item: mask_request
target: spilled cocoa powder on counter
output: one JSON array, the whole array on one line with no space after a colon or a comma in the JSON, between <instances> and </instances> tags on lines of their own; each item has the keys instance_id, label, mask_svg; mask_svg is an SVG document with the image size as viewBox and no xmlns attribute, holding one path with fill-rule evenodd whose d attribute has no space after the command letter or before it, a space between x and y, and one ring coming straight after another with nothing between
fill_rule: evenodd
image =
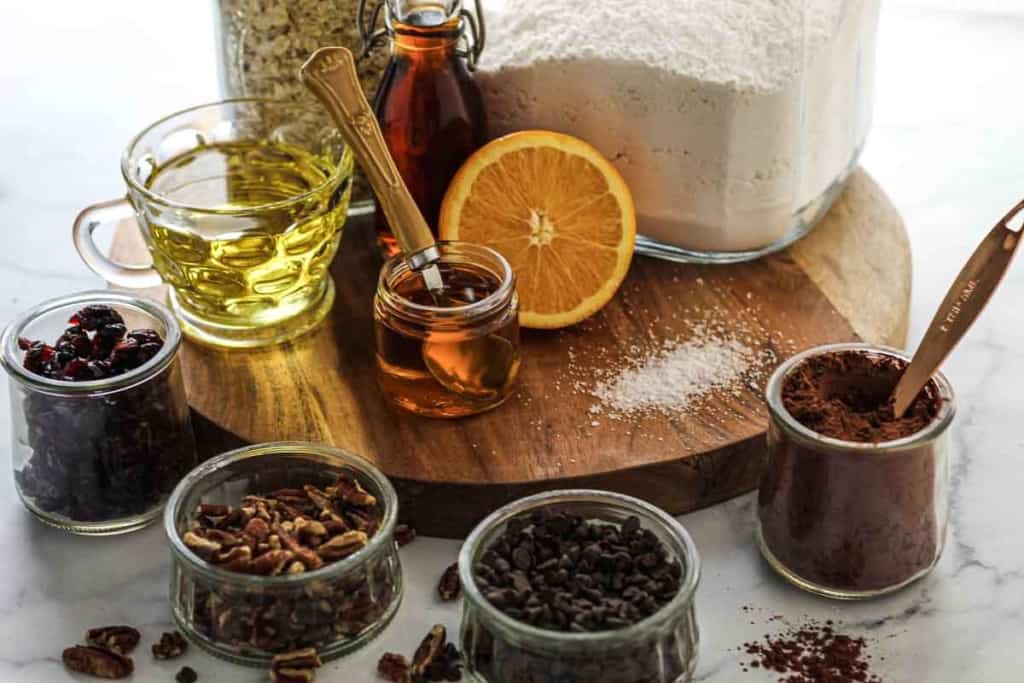
<instances>
[{"instance_id":1,"label":"spilled cocoa powder on counter","mask_svg":"<svg viewBox=\"0 0 1024 683\"><path fill-rule=\"evenodd\" d=\"M872 658L869 641L865 638L847 635L837 631L837 625L831 620L823 622L809 619L798 625L790 625L781 633L765 634L761 640L746 642L737 649L749 657L740 664L744 673L764 671L774 675L779 683L885 683L879 675L871 671Z\"/></svg>"},{"instance_id":2,"label":"spilled cocoa powder on counter","mask_svg":"<svg viewBox=\"0 0 1024 683\"><path fill-rule=\"evenodd\" d=\"M796 420L816 433L840 440L864 443L875 443L903 438L921 431L934 419L939 409L939 401L934 383L928 385L919 395L903 417L895 418L889 398L907 363L899 359L843 351L811 357L794 370L785 380L782 396L785 407Z\"/></svg>"}]
</instances>

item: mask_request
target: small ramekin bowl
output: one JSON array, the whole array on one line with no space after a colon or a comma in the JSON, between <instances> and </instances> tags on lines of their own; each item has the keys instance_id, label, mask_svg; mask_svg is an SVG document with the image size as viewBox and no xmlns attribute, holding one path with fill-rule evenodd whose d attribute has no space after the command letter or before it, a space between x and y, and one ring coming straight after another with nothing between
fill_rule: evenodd
<instances>
[{"instance_id":1,"label":"small ramekin bowl","mask_svg":"<svg viewBox=\"0 0 1024 683\"><path fill-rule=\"evenodd\" d=\"M196 468L183 479L167 504L164 521L172 556L170 595L173 616L182 633L204 650L234 663L266 668L275 654L313 646L324 661L356 651L380 633L395 615L402 597L402 574L394 534L398 512L397 494L383 473L369 462L345 450L301 442L277 442L246 447L219 455ZM233 572L206 562L182 541L199 503L237 505L244 496L305 485L328 486L343 472L356 478L383 506L383 517L378 530L363 549L348 557L315 570L296 575L262 576Z\"/></svg>"},{"instance_id":2,"label":"small ramekin bowl","mask_svg":"<svg viewBox=\"0 0 1024 683\"><path fill-rule=\"evenodd\" d=\"M562 490L533 495L504 506L482 521L467 538L459 555L459 573L464 592L461 640L469 680L478 683L517 683L521 681L554 681L565 683L684 683L691 680L696 667L699 637L695 609L695 596L700 574L700 561L695 544L680 523L658 508L631 496L596 490ZM663 543L670 554L680 562L683 570L678 594L661 609L636 624L621 629L586 633L562 632L539 628L509 617L486 600L476 582L473 568L502 532L510 520L541 508L576 514L601 523L620 524L633 515Z\"/></svg>"}]
</instances>

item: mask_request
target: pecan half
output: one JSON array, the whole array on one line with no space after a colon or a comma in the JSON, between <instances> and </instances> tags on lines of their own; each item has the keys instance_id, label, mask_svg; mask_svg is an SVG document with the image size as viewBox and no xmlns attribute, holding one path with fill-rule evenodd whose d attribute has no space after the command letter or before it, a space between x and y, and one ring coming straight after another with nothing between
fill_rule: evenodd
<instances>
[{"instance_id":1,"label":"pecan half","mask_svg":"<svg viewBox=\"0 0 1024 683\"><path fill-rule=\"evenodd\" d=\"M414 676L421 677L425 675L427 671L444 653L446 640L446 630L443 625L437 624L432 627L415 652L412 660L411 671Z\"/></svg>"},{"instance_id":2,"label":"pecan half","mask_svg":"<svg viewBox=\"0 0 1024 683\"><path fill-rule=\"evenodd\" d=\"M458 598L461 593L461 584L458 569L458 563L454 563L445 570L440 579L438 586L438 593L442 600L447 601L452 601Z\"/></svg>"},{"instance_id":3,"label":"pecan half","mask_svg":"<svg viewBox=\"0 0 1024 683\"><path fill-rule=\"evenodd\" d=\"M306 569L315 570L323 565L323 559L315 552L312 549L302 545L294 536L285 529L285 523L276 525L272 528L279 538L284 548L294 553L295 557L304 565ZM294 523L292 527L294 530Z\"/></svg>"},{"instance_id":4,"label":"pecan half","mask_svg":"<svg viewBox=\"0 0 1024 683\"><path fill-rule=\"evenodd\" d=\"M406 524L398 524L395 528L395 539L399 547L403 547L414 541L416 538L416 531L414 527Z\"/></svg>"},{"instance_id":5,"label":"pecan half","mask_svg":"<svg viewBox=\"0 0 1024 683\"><path fill-rule=\"evenodd\" d=\"M322 663L315 648L309 647L277 655L273 657L271 664L272 668L316 668L320 667Z\"/></svg>"},{"instance_id":6,"label":"pecan half","mask_svg":"<svg viewBox=\"0 0 1024 683\"><path fill-rule=\"evenodd\" d=\"M323 560L332 561L342 559L351 555L365 547L369 540L367 534L361 531L350 531L333 537L318 547L316 552Z\"/></svg>"},{"instance_id":7,"label":"pecan half","mask_svg":"<svg viewBox=\"0 0 1024 683\"><path fill-rule=\"evenodd\" d=\"M130 653L138 644L141 638L140 632L135 628L124 625L117 625L92 628L86 631L85 636L86 643L89 645L108 649L123 655Z\"/></svg>"},{"instance_id":8,"label":"pecan half","mask_svg":"<svg viewBox=\"0 0 1024 683\"><path fill-rule=\"evenodd\" d=\"M197 532L188 531L183 537L184 543L198 555L203 558L208 560L218 553L222 550L222 545L215 541L202 537Z\"/></svg>"},{"instance_id":9,"label":"pecan half","mask_svg":"<svg viewBox=\"0 0 1024 683\"><path fill-rule=\"evenodd\" d=\"M377 669L379 674L393 683L412 683L412 676L409 663L403 655L387 652L383 654L378 662Z\"/></svg>"},{"instance_id":10,"label":"pecan half","mask_svg":"<svg viewBox=\"0 0 1024 683\"><path fill-rule=\"evenodd\" d=\"M321 661L318 656L315 648L311 647L277 655L271 661L270 680L274 683L309 683L313 681L315 676L315 669L321 666Z\"/></svg>"},{"instance_id":11,"label":"pecan half","mask_svg":"<svg viewBox=\"0 0 1024 683\"><path fill-rule=\"evenodd\" d=\"M265 576L276 575L280 574L285 568L294 558L294 553L288 550L278 549L272 549L260 555L252 560L250 565L252 573Z\"/></svg>"},{"instance_id":12,"label":"pecan half","mask_svg":"<svg viewBox=\"0 0 1024 683\"><path fill-rule=\"evenodd\" d=\"M330 499L326 493L311 485L305 485L304 490L309 499L321 512L326 511L330 512L334 510Z\"/></svg>"},{"instance_id":13,"label":"pecan half","mask_svg":"<svg viewBox=\"0 0 1024 683\"><path fill-rule=\"evenodd\" d=\"M62 654L62 659L66 667L73 671L102 678L113 679L124 678L132 674L134 667L132 660L126 656L103 647L77 645L65 649Z\"/></svg>"},{"instance_id":14,"label":"pecan half","mask_svg":"<svg viewBox=\"0 0 1024 683\"><path fill-rule=\"evenodd\" d=\"M339 476L335 485L338 497L347 504L359 507L368 507L375 506L377 502L375 497L366 491L355 478L344 474Z\"/></svg>"},{"instance_id":15,"label":"pecan half","mask_svg":"<svg viewBox=\"0 0 1024 683\"><path fill-rule=\"evenodd\" d=\"M152 645L152 653L155 658L163 660L176 658L182 655L186 651L188 644L184 637L177 631L171 632L164 632L161 636L160 640Z\"/></svg>"}]
</instances>

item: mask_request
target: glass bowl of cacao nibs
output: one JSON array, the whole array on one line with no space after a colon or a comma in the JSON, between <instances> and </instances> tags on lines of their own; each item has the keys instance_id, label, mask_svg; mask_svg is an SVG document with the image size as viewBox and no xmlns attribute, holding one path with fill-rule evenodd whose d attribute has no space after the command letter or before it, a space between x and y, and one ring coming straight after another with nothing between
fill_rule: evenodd
<instances>
[{"instance_id":1,"label":"glass bowl of cacao nibs","mask_svg":"<svg viewBox=\"0 0 1024 683\"><path fill-rule=\"evenodd\" d=\"M654 506L626 495L590 490L569 490L544 493L518 500L496 511L474 529L460 551L459 568L464 594L461 641L468 678L479 683L594 683L680 683L691 680L695 669L698 641L694 599L701 564L692 538L676 520Z\"/></svg>"},{"instance_id":2,"label":"glass bowl of cacao nibs","mask_svg":"<svg viewBox=\"0 0 1024 683\"><path fill-rule=\"evenodd\" d=\"M26 507L45 523L82 534L113 534L137 530L156 519L175 485L198 462L178 353L182 334L170 310L155 301L119 292L100 290L74 294L48 301L22 314L5 329L2 338L2 365L8 374L12 420L12 462L17 491Z\"/></svg>"},{"instance_id":3,"label":"glass bowl of cacao nibs","mask_svg":"<svg viewBox=\"0 0 1024 683\"><path fill-rule=\"evenodd\" d=\"M393 618L402 597L402 574L394 535L398 511L397 495L387 478L369 462L345 450L299 442L279 442L246 447L217 456L189 472L172 495L165 513L165 530L172 552L170 604L180 630L192 641L213 654L236 663L266 668L275 655L313 647L323 661L348 654L374 638Z\"/></svg>"}]
</instances>

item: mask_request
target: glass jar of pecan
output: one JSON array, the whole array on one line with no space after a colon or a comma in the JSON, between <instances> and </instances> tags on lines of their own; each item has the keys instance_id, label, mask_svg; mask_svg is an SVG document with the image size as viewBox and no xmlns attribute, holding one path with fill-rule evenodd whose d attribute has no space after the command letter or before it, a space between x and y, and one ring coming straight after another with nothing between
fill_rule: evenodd
<instances>
[{"instance_id":1,"label":"glass jar of pecan","mask_svg":"<svg viewBox=\"0 0 1024 683\"><path fill-rule=\"evenodd\" d=\"M10 378L11 456L17 490L25 506L44 522L75 533L99 535L121 533L138 529L154 521L177 483L198 462L179 358L181 331L170 310L155 301L120 292L103 290L82 292L48 301L22 314L5 329L1 342L3 366Z\"/></svg>"},{"instance_id":2,"label":"glass jar of pecan","mask_svg":"<svg viewBox=\"0 0 1024 683\"><path fill-rule=\"evenodd\" d=\"M626 495L591 490L551 491L528 497L499 509L476 527L463 546L459 558L459 573L464 592L461 642L468 679L477 683L684 683L693 679L699 639L694 600L700 572L699 556L691 537L676 520L652 505Z\"/></svg>"},{"instance_id":3,"label":"glass jar of pecan","mask_svg":"<svg viewBox=\"0 0 1024 683\"><path fill-rule=\"evenodd\" d=\"M173 493L165 513L165 530L172 552L170 600L175 621L185 636L212 654L240 664L267 668L274 655L313 646L324 661L352 652L377 635L394 617L402 596L402 574L394 534L398 510L396 494L386 477L372 464L344 450L298 442L281 442L246 447L212 458L188 474Z\"/></svg>"}]
</instances>

